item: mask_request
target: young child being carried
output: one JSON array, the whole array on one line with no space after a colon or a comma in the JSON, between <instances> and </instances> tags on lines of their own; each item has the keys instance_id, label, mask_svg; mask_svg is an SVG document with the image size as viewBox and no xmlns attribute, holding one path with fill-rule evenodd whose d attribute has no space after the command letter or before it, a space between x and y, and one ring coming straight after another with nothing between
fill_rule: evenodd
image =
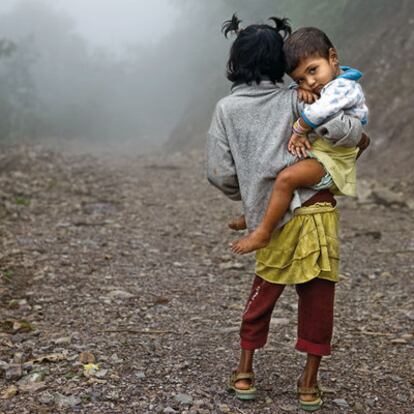
<instances>
[{"instance_id":1,"label":"young child being carried","mask_svg":"<svg viewBox=\"0 0 414 414\"><path fill-rule=\"evenodd\" d=\"M302 112L293 126L293 133L288 144L288 151L302 159L285 169L277 176L266 212L260 225L249 235L232 243L231 248L235 253L244 254L265 247L270 241L273 232L289 207L294 191L300 187L307 187L317 190L330 189L334 194L356 196L355 162L360 149L337 146L333 142L317 137L312 131L341 111L357 118L365 125L368 120L368 110L362 89L358 81L363 76L358 70L339 65L337 52L326 34L317 28L308 27L297 30L286 41L284 47L286 62L286 71L298 86L299 97L311 104L304 104ZM230 228L238 231L247 227L243 215L229 224Z\"/></svg>"}]
</instances>

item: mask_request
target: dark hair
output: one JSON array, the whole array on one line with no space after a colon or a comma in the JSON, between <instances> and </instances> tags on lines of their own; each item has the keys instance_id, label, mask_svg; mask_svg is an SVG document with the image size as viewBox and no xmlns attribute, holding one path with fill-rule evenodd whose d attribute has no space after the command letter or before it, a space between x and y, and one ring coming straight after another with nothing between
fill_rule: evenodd
<instances>
[{"instance_id":1,"label":"dark hair","mask_svg":"<svg viewBox=\"0 0 414 414\"><path fill-rule=\"evenodd\" d=\"M286 62L286 72L290 73L294 71L303 59L312 56L319 56L328 59L329 57L329 50L334 47L332 43L325 33L318 28L310 27L305 27L295 31L286 41L284 45L284 50Z\"/></svg>"},{"instance_id":2,"label":"dark hair","mask_svg":"<svg viewBox=\"0 0 414 414\"><path fill-rule=\"evenodd\" d=\"M239 29L240 22L235 13L230 20L224 22L222 30L227 39L228 33L235 32L237 36L231 47L229 59L227 65L227 78L231 81L237 83L245 83L250 84L254 81L259 83L264 79L268 79L274 83L281 82L285 72L285 62L283 48L284 40L292 31L287 19L282 19L275 17L269 18L275 23L275 27L265 24L256 24L248 26L243 29Z\"/></svg>"}]
</instances>

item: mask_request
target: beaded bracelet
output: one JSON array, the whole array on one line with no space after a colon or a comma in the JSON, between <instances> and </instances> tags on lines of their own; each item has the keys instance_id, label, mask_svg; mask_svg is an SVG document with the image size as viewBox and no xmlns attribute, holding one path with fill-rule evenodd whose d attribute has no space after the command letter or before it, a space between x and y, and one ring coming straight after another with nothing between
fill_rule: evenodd
<instances>
[{"instance_id":1,"label":"beaded bracelet","mask_svg":"<svg viewBox=\"0 0 414 414\"><path fill-rule=\"evenodd\" d=\"M307 134L309 131L309 130L303 127L300 122L300 118L294 123L293 128L293 132L298 135L303 136L307 136Z\"/></svg>"}]
</instances>

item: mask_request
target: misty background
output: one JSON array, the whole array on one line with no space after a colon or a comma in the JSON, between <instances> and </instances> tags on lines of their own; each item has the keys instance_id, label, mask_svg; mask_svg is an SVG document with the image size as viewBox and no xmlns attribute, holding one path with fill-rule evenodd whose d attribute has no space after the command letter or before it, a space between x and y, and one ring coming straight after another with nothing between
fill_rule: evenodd
<instances>
[{"instance_id":1,"label":"misty background","mask_svg":"<svg viewBox=\"0 0 414 414\"><path fill-rule=\"evenodd\" d=\"M410 161L413 128L412 113L413 95L412 78L414 58L414 2L407 0L294 0L260 0L253 2L246 0L211 0L207 2L188 0L2 0L0 6L0 141L5 142L70 142L76 145L86 144L100 148L126 148L141 152L158 148L183 151L204 146L205 135L215 103L229 92L230 85L225 76L225 66L231 41L224 38L220 31L222 23L236 11L245 25L257 22L266 22L269 16L289 17L294 28L302 26L317 26L326 31L338 50L342 64L354 66L364 72L363 84L371 110L371 120L368 130L374 141L374 150L370 154L379 162L384 161L395 174Z\"/></svg>"}]
</instances>

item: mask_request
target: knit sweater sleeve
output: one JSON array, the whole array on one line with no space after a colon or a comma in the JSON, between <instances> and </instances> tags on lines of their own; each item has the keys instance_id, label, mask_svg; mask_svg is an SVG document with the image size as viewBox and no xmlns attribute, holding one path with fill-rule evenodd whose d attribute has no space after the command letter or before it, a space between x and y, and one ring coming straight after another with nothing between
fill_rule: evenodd
<instances>
[{"instance_id":1,"label":"knit sweater sleeve","mask_svg":"<svg viewBox=\"0 0 414 414\"><path fill-rule=\"evenodd\" d=\"M234 161L229 144L225 126L225 117L220 102L216 106L207 136L207 178L210 183L221 191L229 198L233 200L241 200L239 184Z\"/></svg>"}]
</instances>

